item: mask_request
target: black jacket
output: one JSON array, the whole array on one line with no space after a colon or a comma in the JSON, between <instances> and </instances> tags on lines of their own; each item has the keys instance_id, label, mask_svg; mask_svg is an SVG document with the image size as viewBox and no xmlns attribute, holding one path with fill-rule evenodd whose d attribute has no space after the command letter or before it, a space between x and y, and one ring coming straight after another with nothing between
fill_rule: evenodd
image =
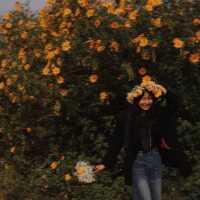
<instances>
[{"instance_id":1,"label":"black jacket","mask_svg":"<svg viewBox=\"0 0 200 200\"><path fill-rule=\"evenodd\" d=\"M138 120L140 117L141 109L130 104L130 106L121 112L117 120L116 126L114 131L110 139L109 143L109 147L106 154L101 163L105 165L107 169L113 171L117 160L117 157L122 147L124 147L124 166L121 171L125 177L125 185L132 185L132 179L131 181L132 173L131 168L136 156L139 149L138 142L137 127L138 129ZM162 163L166 166L178 168L182 176L187 177L192 173L192 168L182 146L178 141L176 131L176 119L166 109L162 109L154 109L149 112L150 117L154 122L152 127L152 131L155 135L156 141L156 146L158 147L161 157ZM162 144L163 140L171 149L164 148Z\"/></svg>"}]
</instances>

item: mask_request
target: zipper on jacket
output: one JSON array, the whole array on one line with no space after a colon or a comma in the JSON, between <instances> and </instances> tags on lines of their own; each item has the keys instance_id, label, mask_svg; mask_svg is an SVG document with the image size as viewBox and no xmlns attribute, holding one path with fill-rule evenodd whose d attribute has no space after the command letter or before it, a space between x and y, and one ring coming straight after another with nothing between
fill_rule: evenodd
<instances>
[{"instance_id":1,"label":"zipper on jacket","mask_svg":"<svg viewBox=\"0 0 200 200\"><path fill-rule=\"evenodd\" d=\"M150 127L148 128L149 138L149 149L151 152L151 138Z\"/></svg>"}]
</instances>

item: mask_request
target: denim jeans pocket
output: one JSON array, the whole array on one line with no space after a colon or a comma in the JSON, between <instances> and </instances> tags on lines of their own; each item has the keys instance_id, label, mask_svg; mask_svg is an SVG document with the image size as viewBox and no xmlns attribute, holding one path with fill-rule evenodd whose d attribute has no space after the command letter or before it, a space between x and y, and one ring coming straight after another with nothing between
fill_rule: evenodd
<instances>
[{"instance_id":1,"label":"denim jeans pocket","mask_svg":"<svg viewBox=\"0 0 200 200\"><path fill-rule=\"evenodd\" d=\"M159 154L155 154L157 155L154 155L154 158L152 164L152 177L153 179L157 179L161 178L162 166L161 158Z\"/></svg>"},{"instance_id":2,"label":"denim jeans pocket","mask_svg":"<svg viewBox=\"0 0 200 200\"><path fill-rule=\"evenodd\" d=\"M159 179L161 179L162 173L162 169L161 165L159 165L155 166L155 167L151 169L150 178L150 180L154 182L155 181Z\"/></svg>"},{"instance_id":3,"label":"denim jeans pocket","mask_svg":"<svg viewBox=\"0 0 200 200\"><path fill-rule=\"evenodd\" d=\"M159 152L158 151L154 151L152 152L151 153L151 158L152 156L154 160L158 162L162 161L161 160L161 156Z\"/></svg>"},{"instance_id":4,"label":"denim jeans pocket","mask_svg":"<svg viewBox=\"0 0 200 200\"><path fill-rule=\"evenodd\" d=\"M157 163L161 164L162 163L160 153L158 151L155 156L155 159Z\"/></svg>"},{"instance_id":5,"label":"denim jeans pocket","mask_svg":"<svg viewBox=\"0 0 200 200\"><path fill-rule=\"evenodd\" d=\"M138 154L136 157L136 158L133 163L133 167L136 168L142 168L140 167L144 166L145 160L144 162L144 157L142 155Z\"/></svg>"}]
</instances>

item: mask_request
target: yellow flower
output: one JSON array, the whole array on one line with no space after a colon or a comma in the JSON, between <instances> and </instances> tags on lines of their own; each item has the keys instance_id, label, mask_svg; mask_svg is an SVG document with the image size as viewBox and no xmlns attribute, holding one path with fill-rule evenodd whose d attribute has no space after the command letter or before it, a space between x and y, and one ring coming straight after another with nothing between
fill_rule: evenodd
<instances>
[{"instance_id":1,"label":"yellow flower","mask_svg":"<svg viewBox=\"0 0 200 200\"><path fill-rule=\"evenodd\" d=\"M26 131L27 133L31 133L32 132L32 128L28 127L27 126Z\"/></svg>"},{"instance_id":2,"label":"yellow flower","mask_svg":"<svg viewBox=\"0 0 200 200\"><path fill-rule=\"evenodd\" d=\"M25 27L29 30L34 29L36 26L37 25L36 22L29 20L30 21L26 22Z\"/></svg>"},{"instance_id":3,"label":"yellow flower","mask_svg":"<svg viewBox=\"0 0 200 200\"><path fill-rule=\"evenodd\" d=\"M40 34L39 38L44 42L48 41L47 40L47 34L45 33L41 33L43 34Z\"/></svg>"},{"instance_id":4,"label":"yellow flower","mask_svg":"<svg viewBox=\"0 0 200 200\"><path fill-rule=\"evenodd\" d=\"M2 19L6 20L10 20L12 17L13 16L11 12L7 12L9 13L5 13L2 17Z\"/></svg>"},{"instance_id":5,"label":"yellow flower","mask_svg":"<svg viewBox=\"0 0 200 200\"><path fill-rule=\"evenodd\" d=\"M61 49L60 48L56 48L54 51L55 56L56 55L59 55L61 51Z\"/></svg>"},{"instance_id":6,"label":"yellow flower","mask_svg":"<svg viewBox=\"0 0 200 200\"><path fill-rule=\"evenodd\" d=\"M11 65L12 67L13 68L17 67L17 62L14 61L14 63L13 61Z\"/></svg>"},{"instance_id":7,"label":"yellow flower","mask_svg":"<svg viewBox=\"0 0 200 200\"><path fill-rule=\"evenodd\" d=\"M5 87L5 83L4 82L0 82L0 90L3 90Z\"/></svg>"},{"instance_id":8,"label":"yellow flower","mask_svg":"<svg viewBox=\"0 0 200 200\"><path fill-rule=\"evenodd\" d=\"M132 92L128 92L127 94L127 98L128 102L132 102L134 97Z\"/></svg>"},{"instance_id":9,"label":"yellow flower","mask_svg":"<svg viewBox=\"0 0 200 200\"><path fill-rule=\"evenodd\" d=\"M157 90L154 94L156 98L160 97L162 94L161 90Z\"/></svg>"},{"instance_id":10,"label":"yellow flower","mask_svg":"<svg viewBox=\"0 0 200 200\"><path fill-rule=\"evenodd\" d=\"M120 51L119 50L119 43L115 41L112 41L110 45L110 48L116 52Z\"/></svg>"},{"instance_id":11,"label":"yellow flower","mask_svg":"<svg viewBox=\"0 0 200 200\"><path fill-rule=\"evenodd\" d=\"M12 85L13 82L11 78L7 78L9 79L6 79L6 85L8 86Z\"/></svg>"},{"instance_id":12,"label":"yellow flower","mask_svg":"<svg viewBox=\"0 0 200 200\"><path fill-rule=\"evenodd\" d=\"M25 49L23 48L21 48L18 54L18 59L20 60L24 58L26 54L25 51Z\"/></svg>"},{"instance_id":13,"label":"yellow flower","mask_svg":"<svg viewBox=\"0 0 200 200\"><path fill-rule=\"evenodd\" d=\"M145 37L141 37L139 44L139 46L144 47L148 45L148 39Z\"/></svg>"},{"instance_id":14,"label":"yellow flower","mask_svg":"<svg viewBox=\"0 0 200 200\"><path fill-rule=\"evenodd\" d=\"M103 51L105 48L101 43L101 40L93 41L95 40L89 40L88 42L90 50L91 49L95 49L99 52Z\"/></svg>"},{"instance_id":15,"label":"yellow flower","mask_svg":"<svg viewBox=\"0 0 200 200\"><path fill-rule=\"evenodd\" d=\"M123 8L126 6L126 0L121 0L119 1L119 5L122 9Z\"/></svg>"},{"instance_id":16,"label":"yellow flower","mask_svg":"<svg viewBox=\"0 0 200 200\"><path fill-rule=\"evenodd\" d=\"M136 10L131 12L130 12L128 17L130 18L128 19L135 21L138 15L138 11Z\"/></svg>"},{"instance_id":17,"label":"yellow flower","mask_svg":"<svg viewBox=\"0 0 200 200\"><path fill-rule=\"evenodd\" d=\"M27 70L29 70L31 66L29 65L31 64L26 64L25 66L24 64L24 69Z\"/></svg>"},{"instance_id":18,"label":"yellow flower","mask_svg":"<svg viewBox=\"0 0 200 200\"><path fill-rule=\"evenodd\" d=\"M63 11L63 17L71 15L72 11L71 9L67 8L66 7Z\"/></svg>"},{"instance_id":19,"label":"yellow flower","mask_svg":"<svg viewBox=\"0 0 200 200\"><path fill-rule=\"evenodd\" d=\"M200 60L200 54L198 53L192 53L194 54L190 54L189 59L191 63L195 64L199 62Z\"/></svg>"},{"instance_id":20,"label":"yellow flower","mask_svg":"<svg viewBox=\"0 0 200 200\"><path fill-rule=\"evenodd\" d=\"M101 24L101 20L100 19L96 19L95 22L95 27L98 28Z\"/></svg>"},{"instance_id":21,"label":"yellow flower","mask_svg":"<svg viewBox=\"0 0 200 200\"><path fill-rule=\"evenodd\" d=\"M111 14L115 14L115 8L112 6L111 6L107 8L107 12Z\"/></svg>"},{"instance_id":22,"label":"yellow flower","mask_svg":"<svg viewBox=\"0 0 200 200\"><path fill-rule=\"evenodd\" d=\"M162 27L161 19L159 18L153 18L155 19L152 18L151 20L151 24L154 25L154 26L159 28Z\"/></svg>"},{"instance_id":23,"label":"yellow flower","mask_svg":"<svg viewBox=\"0 0 200 200\"><path fill-rule=\"evenodd\" d=\"M147 75L145 75L142 79L142 83L146 83L150 81L151 81L151 76Z\"/></svg>"},{"instance_id":24,"label":"yellow flower","mask_svg":"<svg viewBox=\"0 0 200 200\"><path fill-rule=\"evenodd\" d=\"M86 7L88 4L88 0L78 0L79 5L82 7Z\"/></svg>"},{"instance_id":25,"label":"yellow flower","mask_svg":"<svg viewBox=\"0 0 200 200\"><path fill-rule=\"evenodd\" d=\"M140 96L141 94L142 96L143 90L139 88L140 89L138 89L135 91L133 96L136 97Z\"/></svg>"},{"instance_id":26,"label":"yellow flower","mask_svg":"<svg viewBox=\"0 0 200 200\"><path fill-rule=\"evenodd\" d=\"M144 9L149 12L153 11L153 6L152 5L148 5L148 4L144 6Z\"/></svg>"},{"instance_id":27,"label":"yellow flower","mask_svg":"<svg viewBox=\"0 0 200 200\"><path fill-rule=\"evenodd\" d=\"M39 49L34 49L33 52L34 50L34 54L36 58L37 58L41 57L41 53Z\"/></svg>"},{"instance_id":28,"label":"yellow flower","mask_svg":"<svg viewBox=\"0 0 200 200\"><path fill-rule=\"evenodd\" d=\"M134 43L139 43L140 48L141 47L144 47L148 45L149 43L148 38L145 37L144 34L140 34L140 35L136 37L136 38L131 41Z\"/></svg>"},{"instance_id":29,"label":"yellow flower","mask_svg":"<svg viewBox=\"0 0 200 200\"><path fill-rule=\"evenodd\" d=\"M27 62L27 57L25 57L21 59L22 64L26 64Z\"/></svg>"},{"instance_id":30,"label":"yellow flower","mask_svg":"<svg viewBox=\"0 0 200 200\"><path fill-rule=\"evenodd\" d=\"M126 21L124 24L125 29L126 28L130 28L131 26L131 25L130 21Z\"/></svg>"},{"instance_id":31,"label":"yellow flower","mask_svg":"<svg viewBox=\"0 0 200 200\"><path fill-rule=\"evenodd\" d=\"M196 32L195 35L198 41L200 41L200 30Z\"/></svg>"},{"instance_id":32,"label":"yellow flower","mask_svg":"<svg viewBox=\"0 0 200 200\"><path fill-rule=\"evenodd\" d=\"M174 38L173 41L174 47L177 48L182 48L184 46L184 42L179 38Z\"/></svg>"},{"instance_id":33,"label":"yellow flower","mask_svg":"<svg viewBox=\"0 0 200 200\"><path fill-rule=\"evenodd\" d=\"M90 39L85 42L88 43L88 47L91 49L96 48L96 41L92 40L94 39Z\"/></svg>"},{"instance_id":34,"label":"yellow flower","mask_svg":"<svg viewBox=\"0 0 200 200\"><path fill-rule=\"evenodd\" d=\"M79 17L81 13L80 12L80 8L76 8L74 16L77 17Z\"/></svg>"},{"instance_id":35,"label":"yellow flower","mask_svg":"<svg viewBox=\"0 0 200 200\"><path fill-rule=\"evenodd\" d=\"M62 45L62 50L65 51L69 51L71 49L71 45L70 41L65 41Z\"/></svg>"},{"instance_id":36,"label":"yellow flower","mask_svg":"<svg viewBox=\"0 0 200 200\"><path fill-rule=\"evenodd\" d=\"M118 22L112 22L110 25L111 28L114 29L118 29L120 26Z\"/></svg>"},{"instance_id":37,"label":"yellow flower","mask_svg":"<svg viewBox=\"0 0 200 200\"><path fill-rule=\"evenodd\" d=\"M152 81L148 81L150 82L144 84L144 87L149 91L151 91L155 93L157 90L155 90L155 86L153 82Z\"/></svg>"},{"instance_id":38,"label":"yellow flower","mask_svg":"<svg viewBox=\"0 0 200 200\"><path fill-rule=\"evenodd\" d=\"M14 74L12 75L11 76L11 77L14 83L15 82L18 80L18 75Z\"/></svg>"},{"instance_id":39,"label":"yellow flower","mask_svg":"<svg viewBox=\"0 0 200 200\"><path fill-rule=\"evenodd\" d=\"M28 37L28 33L25 31L23 31L20 35L22 39L27 39Z\"/></svg>"},{"instance_id":40,"label":"yellow flower","mask_svg":"<svg viewBox=\"0 0 200 200\"><path fill-rule=\"evenodd\" d=\"M101 52L104 51L105 47L106 46L100 46L96 48L97 52Z\"/></svg>"},{"instance_id":41,"label":"yellow flower","mask_svg":"<svg viewBox=\"0 0 200 200\"><path fill-rule=\"evenodd\" d=\"M56 64L59 66L62 66L63 64L63 60L61 58L57 58Z\"/></svg>"},{"instance_id":42,"label":"yellow flower","mask_svg":"<svg viewBox=\"0 0 200 200\"><path fill-rule=\"evenodd\" d=\"M60 75L57 79L57 83L60 84L64 83L64 78L61 76Z\"/></svg>"},{"instance_id":43,"label":"yellow flower","mask_svg":"<svg viewBox=\"0 0 200 200\"><path fill-rule=\"evenodd\" d=\"M88 9L86 13L87 17L92 17L94 15L95 11L94 9L89 9L89 11Z\"/></svg>"},{"instance_id":44,"label":"yellow flower","mask_svg":"<svg viewBox=\"0 0 200 200\"><path fill-rule=\"evenodd\" d=\"M150 6L154 7L158 6L162 4L162 0L148 0L147 3L147 5L152 5Z\"/></svg>"},{"instance_id":45,"label":"yellow flower","mask_svg":"<svg viewBox=\"0 0 200 200\"><path fill-rule=\"evenodd\" d=\"M9 62L7 59L5 59L1 61L1 67L4 68L8 66Z\"/></svg>"},{"instance_id":46,"label":"yellow flower","mask_svg":"<svg viewBox=\"0 0 200 200\"><path fill-rule=\"evenodd\" d=\"M57 31L53 31L52 30L51 35L57 38L60 37L60 33L56 32Z\"/></svg>"},{"instance_id":47,"label":"yellow flower","mask_svg":"<svg viewBox=\"0 0 200 200\"><path fill-rule=\"evenodd\" d=\"M20 26L22 26L24 24L24 20L20 19L22 20L19 20L17 24Z\"/></svg>"},{"instance_id":48,"label":"yellow flower","mask_svg":"<svg viewBox=\"0 0 200 200\"><path fill-rule=\"evenodd\" d=\"M18 99L15 93L13 92L11 93L9 93L9 99L11 102L12 103L16 103L16 102Z\"/></svg>"},{"instance_id":49,"label":"yellow flower","mask_svg":"<svg viewBox=\"0 0 200 200\"><path fill-rule=\"evenodd\" d=\"M153 40L155 41L151 41L150 44L151 47L156 48L158 46L159 42L160 41Z\"/></svg>"},{"instance_id":50,"label":"yellow flower","mask_svg":"<svg viewBox=\"0 0 200 200\"><path fill-rule=\"evenodd\" d=\"M109 94L109 93L105 91L101 91L103 92L100 92L99 97L101 102L105 102L103 101L108 100Z\"/></svg>"},{"instance_id":51,"label":"yellow flower","mask_svg":"<svg viewBox=\"0 0 200 200\"><path fill-rule=\"evenodd\" d=\"M102 5L102 6L106 8L113 7L113 6L112 2L103 0L104 1L100 1L100 2Z\"/></svg>"},{"instance_id":52,"label":"yellow flower","mask_svg":"<svg viewBox=\"0 0 200 200\"><path fill-rule=\"evenodd\" d=\"M167 93L167 89L163 86L158 84L160 90L165 94Z\"/></svg>"},{"instance_id":53,"label":"yellow flower","mask_svg":"<svg viewBox=\"0 0 200 200\"><path fill-rule=\"evenodd\" d=\"M53 44L52 43L48 43L47 45L46 43L45 50L45 51L49 51L53 49ZM45 37L46 37L46 35L46 34L42 36Z\"/></svg>"},{"instance_id":54,"label":"yellow flower","mask_svg":"<svg viewBox=\"0 0 200 200\"><path fill-rule=\"evenodd\" d=\"M23 5L19 2L17 1L15 4L15 10L18 12L22 12L23 8Z\"/></svg>"},{"instance_id":55,"label":"yellow flower","mask_svg":"<svg viewBox=\"0 0 200 200\"><path fill-rule=\"evenodd\" d=\"M60 68L55 66L53 66L52 69L52 74L56 76L56 75L60 74Z\"/></svg>"},{"instance_id":56,"label":"yellow flower","mask_svg":"<svg viewBox=\"0 0 200 200\"><path fill-rule=\"evenodd\" d=\"M200 18L197 18L193 19L192 23L195 25L200 25Z\"/></svg>"},{"instance_id":57,"label":"yellow flower","mask_svg":"<svg viewBox=\"0 0 200 200\"><path fill-rule=\"evenodd\" d=\"M42 28L47 28L48 26L48 22L44 19L40 19L39 23Z\"/></svg>"},{"instance_id":58,"label":"yellow flower","mask_svg":"<svg viewBox=\"0 0 200 200\"><path fill-rule=\"evenodd\" d=\"M69 174L65 174L64 177L65 182L66 181L70 181L72 178L73 177Z\"/></svg>"},{"instance_id":59,"label":"yellow flower","mask_svg":"<svg viewBox=\"0 0 200 200\"><path fill-rule=\"evenodd\" d=\"M12 24L10 23L6 23L5 26L5 28L10 29L12 28Z\"/></svg>"},{"instance_id":60,"label":"yellow flower","mask_svg":"<svg viewBox=\"0 0 200 200\"><path fill-rule=\"evenodd\" d=\"M13 154L17 153L16 152L16 147L14 146L10 148L10 152Z\"/></svg>"},{"instance_id":61,"label":"yellow flower","mask_svg":"<svg viewBox=\"0 0 200 200\"><path fill-rule=\"evenodd\" d=\"M80 166L76 168L76 172L78 176L82 176L85 172L86 170L84 166Z\"/></svg>"},{"instance_id":62,"label":"yellow flower","mask_svg":"<svg viewBox=\"0 0 200 200\"><path fill-rule=\"evenodd\" d=\"M52 60L56 55L55 56L55 51L48 51L45 57L47 60Z\"/></svg>"},{"instance_id":63,"label":"yellow flower","mask_svg":"<svg viewBox=\"0 0 200 200\"><path fill-rule=\"evenodd\" d=\"M98 79L98 75L97 74L94 74L90 75L89 79L90 83L96 83Z\"/></svg>"},{"instance_id":64,"label":"yellow flower","mask_svg":"<svg viewBox=\"0 0 200 200\"><path fill-rule=\"evenodd\" d=\"M121 8L119 7L115 9L115 14L118 15L124 14L125 12L124 8Z\"/></svg>"},{"instance_id":65,"label":"yellow flower","mask_svg":"<svg viewBox=\"0 0 200 200\"><path fill-rule=\"evenodd\" d=\"M43 76L44 75L48 75L50 70L48 69L50 68L45 66L42 71Z\"/></svg>"},{"instance_id":66,"label":"yellow flower","mask_svg":"<svg viewBox=\"0 0 200 200\"><path fill-rule=\"evenodd\" d=\"M54 163L53 161L50 165L50 168L54 170L55 169L57 168L58 164L55 160Z\"/></svg>"},{"instance_id":67,"label":"yellow flower","mask_svg":"<svg viewBox=\"0 0 200 200\"><path fill-rule=\"evenodd\" d=\"M48 5L52 5L56 3L56 0L45 0L45 3Z\"/></svg>"}]
</instances>

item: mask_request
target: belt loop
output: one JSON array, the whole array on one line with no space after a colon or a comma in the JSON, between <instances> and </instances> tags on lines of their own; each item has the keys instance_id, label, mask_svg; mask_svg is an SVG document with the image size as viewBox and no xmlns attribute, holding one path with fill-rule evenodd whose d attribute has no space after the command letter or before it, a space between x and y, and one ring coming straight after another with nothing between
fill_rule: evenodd
<instances>
[{"instance_id":1,"label":"belt loop","mask_svg":"<svg viewBox=\"0 0 200 200\"><path fill-rule=\"evenodd\" d=\"M138 155L144 155L144 152L141 150L139 150L138 153Z\"/></svg>"},{"instance_id":2,"label":"belt loop","mask_svg":"<svg viewBox=\"0 0 200 200\"><path fill-rule=\"evenodd\" d=\"M140 153L142 155L146 154L144 153L154 152L158 152L158 148L157 147L153 147L151 150L146 152L142 150L139 150L138 153Z\"/></svg>"}]
</instances>

